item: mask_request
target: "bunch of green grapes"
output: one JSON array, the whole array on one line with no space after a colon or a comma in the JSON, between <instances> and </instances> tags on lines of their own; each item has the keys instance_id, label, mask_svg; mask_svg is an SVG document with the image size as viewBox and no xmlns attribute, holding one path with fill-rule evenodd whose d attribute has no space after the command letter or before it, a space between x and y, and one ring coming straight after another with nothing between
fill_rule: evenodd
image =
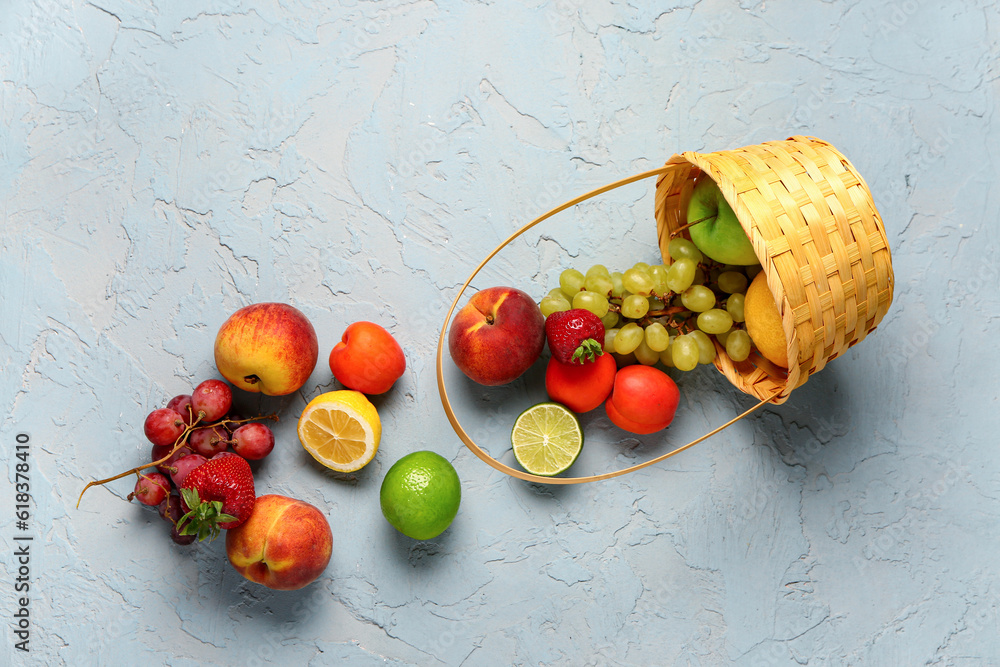
<instances>
[{"instance_id":1,"label":"bunch of green grapes","mask_svg":"<svg viewBox=\"0 0 1000 667\"><path fill-rule=\"evenodd\" d=\"M573 268L564 270L559 276L559 287L551 290L539 303L545 317L553 312L582 308L600 317L605 327L605 351L615 353L622 363L661 364L683 371L690 371L700 364L713 363L717 350L710 336L714 336L732 360L738 362L749 358L753 344L744 327L744 295L750 281L761 269L760 265L746 267L722 265L706 259L691 241L677 237L669 242L670 265L650 265L641 261L623 272L611 272L602 264L592 265L585 273Z\"/></svg>"}]
</instances>

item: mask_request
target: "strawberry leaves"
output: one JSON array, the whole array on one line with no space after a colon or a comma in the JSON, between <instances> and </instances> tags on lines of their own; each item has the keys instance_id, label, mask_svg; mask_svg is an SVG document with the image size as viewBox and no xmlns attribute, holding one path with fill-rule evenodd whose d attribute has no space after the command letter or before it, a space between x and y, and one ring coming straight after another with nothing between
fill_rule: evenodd
<instances>
[{"instance_id":1,"label":"strawberry leaves","mask_svg":"<svg viewBox=\"0 0 1000 667\"><path fill-rule=\"evenodd\" d=\"M603 345L592 338L588 338L581 342L574 351L571 357L571 362L582 364L586 362L593 362L596 358L604 353Z\"/></svg>"},{"instance_id":2,"label":"strawberry leaves","mask_svg":"<svg viewBox=\"0 0 1000 667\"><path fill-rule=\"evenodd\" d=\"M199 497L198 490L191 488L182 488L181 495L185 505L192 509L181 517L177 522L178 532L182 535L196 535L199 542L208 539L213 540L217 538L221 531L220 524L239 520L234 516L223 512L223 502L219 500L209 501L202 501Z\"/></svg>"}]
</instances>

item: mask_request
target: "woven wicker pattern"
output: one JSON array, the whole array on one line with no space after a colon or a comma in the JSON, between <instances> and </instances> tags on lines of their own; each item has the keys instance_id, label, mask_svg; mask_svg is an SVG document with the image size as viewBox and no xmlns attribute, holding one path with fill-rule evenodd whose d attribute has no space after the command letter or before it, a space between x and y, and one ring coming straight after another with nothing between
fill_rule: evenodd
<instances>
[{"instance_id":1,"label":"woven wicker pattern","mask_svg":"<svg viewBox=\"0 0 1000 667\"><path fill-rule=\"evenodd\" d=\"M779 392L773 403L784 403L791 391L874 329L890 307L894 281L886 234L868 187L849 161L831 145L815 138L798 136L736 149L703 154L688 152L673 156L666 164L673 167L659 177L656 188L655 211L661 253L668 262L667 245L673 232L686 224L687 203L697 178L705 172L715 180L743 226L766 273L768 286L776 298L788 344L789 369L777 368L755 353L746 361L734 364L719 345L716 366L741 390L762 399Z\"/></svg>"}]
</instances>

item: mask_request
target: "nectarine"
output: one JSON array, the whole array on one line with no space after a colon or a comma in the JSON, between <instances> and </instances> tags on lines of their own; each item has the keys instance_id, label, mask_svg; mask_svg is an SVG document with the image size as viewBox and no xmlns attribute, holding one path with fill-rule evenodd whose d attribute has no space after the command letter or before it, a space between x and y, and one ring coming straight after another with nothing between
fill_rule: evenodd
<instances>
[{"instance_id":1,"label":"nectarine","mask_svg":"<svg viewBox=\"0 0 1000 667\"><path fill-rule=\"evenodd\" d=\"M536 302L523 291L509 287L492 287L476 293L454 318L449 334L449 350L455 363L469 378L483 385L495 386L509 383L524 373L540 357L545 341L544 319Z\"/></svg>"},{"instance_id":2,"label":"nectarine","mask_svg":"<svg viewBox=\"0 0 1000 667\"><path fill-rule=\"evenodd\" d=\"M219 331L215 342L214 353L219 372L234 385L247 391L275 396L287 395L301 388L313 371L318 358L318 342L313 326L302 312L292 306L281 303L260 303L241 308L228 318Z\"/></svg>"},{"instance_id":3,"label":"nectarine","mask_svg":"<svg viewBox=\"0 0 1000 667\"><path fill-rule=\"evenodd\" d=\"M277 590L294 590L304 587L316 579L327 568L332 552L332 533L326 517L312 504L283 496L271 494L258 497L250 517L242 524L226 532L226 550L229 561L237 571L249 580Z\"/></svg>"}]
</instances>

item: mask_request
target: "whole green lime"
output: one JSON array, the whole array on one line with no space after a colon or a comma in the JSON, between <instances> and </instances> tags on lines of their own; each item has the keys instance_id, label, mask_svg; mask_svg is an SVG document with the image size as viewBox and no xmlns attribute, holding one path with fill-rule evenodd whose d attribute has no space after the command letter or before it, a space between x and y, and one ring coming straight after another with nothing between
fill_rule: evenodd
<instances>
[{"instance_id":1,"label":"whole green lime","mask_svg":"<svg viewBox=\"0 0 1000 667\"><path fill-rule=\"evenodd\" d=\"M389 523L403 534L418 540L432 539L448 528L457 514L461 498L461 485L456 471L449 461L433 451L417 451L402 457L388 471L383 481L380 492L380 501L383 514Z\"/></svg>"}]
</instances>

